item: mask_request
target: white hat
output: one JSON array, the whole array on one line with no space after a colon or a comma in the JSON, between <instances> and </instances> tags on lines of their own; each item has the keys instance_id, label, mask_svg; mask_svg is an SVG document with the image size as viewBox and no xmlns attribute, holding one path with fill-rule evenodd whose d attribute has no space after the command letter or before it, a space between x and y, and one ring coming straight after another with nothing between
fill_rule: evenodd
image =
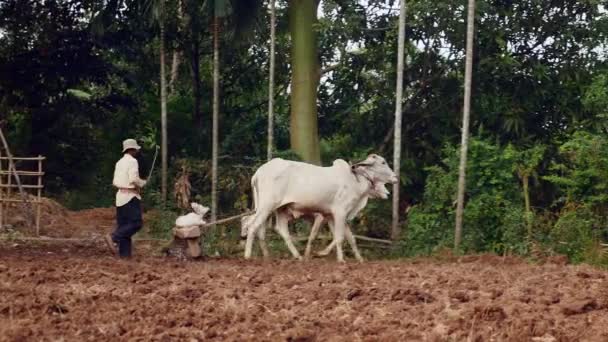
<instances>
[{"instance_id":1,"label":"white hat","mask_svg":"<svg viewBox=\"0 0 608 342\"><path fill-rule=\"evenodd\" d=\"M131 149L140 150L141 148L137 143L135 139L127 139L123 141L123 153L129 149Z\"/></svg>"}]
</instances>

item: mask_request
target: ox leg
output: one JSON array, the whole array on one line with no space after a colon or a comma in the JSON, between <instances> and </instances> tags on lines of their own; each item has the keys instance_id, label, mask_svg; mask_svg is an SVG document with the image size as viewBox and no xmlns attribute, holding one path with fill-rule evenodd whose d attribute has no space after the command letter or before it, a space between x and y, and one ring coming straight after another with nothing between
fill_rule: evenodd
<instances>
[{"instance_id":1,"label":"ox leg","mask_svg":"<svg viewBox=\"0 0 608 342\"><path fill-rule=\"evenodd\" d=\"M363 262L364 260L359 251L356 244L356 240L350 228L350 225L346 224L345 228L346 226L345 232L346 238L349 243L354 254L356 259L360 262Z\"/></svg>"},{"instance_id":2,"label":"ox leg","mask_svg":"<svg viewBox=\"0 0 608 342\"><path fill-rule=\"evenodd\" d=\"M254 232L253 226L250 226L247 233L247 237L245 247L245 256L244 254L245 259L250 259L252 254L253 243L255 231Z\"/></svg>"},{"instance_id":3,"label":"ox leg","mask_svg":"<svg viewBox=\"0 0 608 342\"><path fill-rule=\"evenodd\" d=\"M251 224L248 225L247 230L247 238L245 248L245 256L244 254L245 259L250 259L252 254L253 244L255 235L257 231L266 221L269 215L270 214L265 214L269 211L261 210L255 213L255 217L252 219Z\"/></svg>"},{"instance_id":4,"label":"ox leg","mask_svg":"<svg viewBox=\"0 0 608 342\"><path fill-rule=\"evenodd\" d=\"M270 222L265 222L257 231L258 242L264 259L268 259L269 257L269 253L265 238L267 226Z\"/></svg>"},{"instance_id":5,"label":"ox leg","mask_svg":"<svg viewBox=\"0 0 608 342\"><path fill-rule=\"evenodd\" d=\"M355 257L358 261L363 262L364 260L361 255L356 244L356 241L352 232L350 225L346 224L345 227L345 237L354 253ZM323 250L317 253L317 255L322 256L327 256L336 245L335 234L335 228L333 222L329 220L329 225L333 236L334 234L334 238L328 246Z\"/></svg>"},{"instance_id":6,"label":"ox leg","mask_svg":"<svg viewBox=\"0 0 608 342\"><path fill-rule=\"evenodd\" d=\"M312 246L312 242L316 239L318 232L321 226L324 222L324 218L323 216L319 214L315 214L315 220L310 232L305 251L305 256L303 257L307 260L310 259L311 250Z\"/></svg>"},{"instance_id":7,"label":"ox leg","mask_svg":"<svg viewBox=\"0 0 608 342\"><path fill-rule=\"evenodd\" d=\"M319 256L325 256L329 255L329 254L335 246L336 245L335 234L335 228L334 221L329 219L328 224L331 232L332 238L332 239L330 243L326 248L316 254Z\"/></svg>"},{"instance_id":8,"label":"ox leg","mask_svg":"<svg viewBox=\"0 0 608 342\"><path fill-rule=\"evenodd\" d=\"M343 244L346 226L345 215L334 215L334 226L335 230L334 233L334 237L336 245L336 253L338 262L344 262L343 248Z\"/></svg>"},{"instance_id":9,"label":"ox leg","mask_svg":"<svg viewBox=\"0 0 608 342\"><path fill-rule=\"evenodd\" d=\"M288 248L294 257L299 260L302 260L302 258L291 240L288 228L288 222L289 218L287 215L278 212L276 215L276 222L275 229L284 240Z\"/></svg>"}]
</instances>

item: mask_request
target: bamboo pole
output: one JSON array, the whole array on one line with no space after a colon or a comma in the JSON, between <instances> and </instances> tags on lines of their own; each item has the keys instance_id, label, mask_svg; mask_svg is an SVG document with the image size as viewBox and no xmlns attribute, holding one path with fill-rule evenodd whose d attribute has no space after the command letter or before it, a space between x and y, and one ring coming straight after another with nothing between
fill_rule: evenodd
<instances>
[{"instance_id":1,"label":"bamboo pole","mask_svg":"<svg viewBox=\"0 0 608 342\"><path fill-rule=\"evenodd\" d=\"M42 159L38 159L38 174L39 172L38 179L37 199L36 218L36 235L39 236L40 234L40 228L41 208L42 186Z\"/></svg>"},{"instance_id":2,"label":"bamboo pole","mask_svg":"<svg viewBox=\"0 0 608 342\"><path fill-rule=\"evenodd\" d=\"M461 143L461 149L459 169L456 215L454 248L458 253L462 236L463 215L464 209L464 197L466 186L466 170L469 130L471 98L472 67L473 53L474 26L475 12L475 0L469 0L468 5L467 25L466 46L465 69L464 92L463 117Z\"/></svg>"},{"instance_id":3,"label":"bamboo pole","mask_svg":"<svg viewBox=\"0 0 608 342\"><path fill-rule=\"evenodd\" d=\"M167 139L168 141L167 124L167 92L165 62L165 43L166 39L165 34L165 21L166 17L165 12L165 0L161 0L160 3L160 69L160 78L161 114L161 200L164 208L166 207L167 197L167 184L168 162L168 152L167 150L168 146Z\"/></svg>"},{"instance_id":4,"label":"bamboo pole","mask_svg":"<svg viewBox=\"0 0 608 342\"><path fill-rule=\"evenodd\" d=\"M399 23L398 44L397 70L396 98L394 140L394 171L399 181L393 185L392 227L391 228L391 239L395 240L399 238L401 232L399 224L399 200L400 178L401 151L402 119L403 85L404 53L405 37L405 21L406 11L405 0L401 0L400 7Z\"/></svg>"},{"instance_id":5,"label":"bamboo pole","mask_svg":"<svg viewBox=\"0 0 608 342\"><path fill-rule=\"evenodd\" d=\"M17 170L17 172L16 173L21 176L42 176L46 174L43 172L27 171ZM1 169L0 170L0 175L10 175L14 174L13 172L5 171ZM13 158L17 160L23 160L20 158Z\"/></svg>"},{"instance_id":6,"label":"bamboo pole","mask_svg":"<svg viewBox=\"0 0 608 342\"><path fill-rule=\"evenodd\" d=\"M1 230L4 225L4 208L5 204L3 200L4 200L4 190L3 186L4 180L4 176L5 174L3 170L2 154L2 150L0 147L0 228ZM10 175L10 172L9 174L8 170L6 174Z\"/></svg>"},{"instance_id":7,"label":"bamboo pole","mask_svg":"<svg viewBox=\"0 0 608 342\"><path fill-rule=\"evenodd\" d=\"M13 186L12 183L12 179L13 175L10 166L9 160L7 160L7 166L9 174L8 173L7 181L5 185L7 195L7 199L10 203L7 203L7 213L10 213L12 205L10 204L13 200L12 195L12 190ZM17 199L14 203L18 203Z\"/></svg>"},{"instance_id":8,"label":"bamboo pole","mask_svg":"<svg viewBox=\"0 0 608 342\"><path fill-rule=\"evenodd\" d=\"M38 189L42 186L37 185L23 184L22 185L9 183L10 184L4 184L3 187L6 188L10 188L27 189ZM14 173L11 174L14 175Z\"/></svg>"},{"instance_id":9,"label":"bamboo pole","mask_svg":"<svg viewBox=\"0 0 608 342\"><path fill-rule=\"evenodd\" d=\"M5 203L24 203L24 201L20 199L4 198L3 201ZM39 202L35 199L33 200L29 200L29 203L37 203ZM6 187L5 188L6 190Z\"/></svg>"},{"instance_id":10,"label":"bamboo pole","mask_svg":"<svg viewBox=\"0 0 608 342\"><path fill-rule=\"evenodd\" d=\"M12 154L9 158L9 156L5 157L0 157L1 160L5 160L16 159L20 161L31 161L44 160L47 158L43 156L33 157L12 157Z\"/></svg>"},{"instance_id":11,"label":"bamboo pole","mask_svg":"<svg viewBox=\"0 0 608 342\"><path fill-rule=\"evenodd\" d=\"M213 24L213 68L212 123L212 153L211 198L211 220L215 221L217 217L218 198L217 193L218 165L219 135L218 131L219 127L219 81L220 75L219 71L220 65L219 46L219 19L216 7L216 13L214 13ZM221 235L225 236L225 231L222 229ZM213 225L213 229L216 229L215 225Z\"/></svg>"},{"instance_id":12,"label":"bamboo pole","mask_svg":"<svg viewBox=\"0 0 608 342\"><path fill-rule=\"evenodd\" d=\"M358 240L369 242L378 243L387 245L391 245L394 243L390 240L380 239L376 238L372 238L364 236L358 235L352 235ZM328 240L332 240L333 236L329 235L325 235L323 236L319 236L315 239ZM308 241L308 236L303 236L305 237L298 237L292 240L300 242L304 241Z\"/></svg>"},{"instance_id":13,"label":"bamboo pole","mask_svg":"<svg viewBox=\"0 0 608 342\"><path fill-rule=\"evenodd\" d=\"M237 219L246 216L250 215L254 212L253 211L249 211L241 214L236 215L226 218L218 220L216 220L202 225L200 226L204 228L207 227L213 227L216 225L226 223Z\"/></svg>"},{"instance_id":14,"label":"bamboo pole","mask_svg":"<svg viewBox=\"0 0 608 342\"><path fill-rule=\"evenodd\" d=\"M274 87L275 65L275 33L276 19L275 0L270 0L270 10L271 12L270 16L271 20L270 25L270 51L269 74L269 83L268 106L268 133L267 160L272 159L274 140Z\"/></svg>"}]
</instances>

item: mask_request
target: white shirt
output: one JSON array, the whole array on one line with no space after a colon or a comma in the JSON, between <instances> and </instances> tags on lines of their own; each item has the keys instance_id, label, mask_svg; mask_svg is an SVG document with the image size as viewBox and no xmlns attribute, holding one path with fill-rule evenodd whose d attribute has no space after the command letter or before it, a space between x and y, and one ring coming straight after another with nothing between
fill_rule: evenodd
<instances>
[{"instance_id":1,"label":"white shirt","mask_svg":"<svg viewBox=\"0 0 608 342\"><path fill-rule=\"evenodd\" d=\"M114 174L113 184L118 190L116 194L116 206L119 207L125 205L134 197L136 197L141 200L141 196L139 193L138 189L146 185L146 181L139 178L139 173L138 162L134 157L127 153L116 163ZM132 191L126 190L128 189L132 189Z\"/></svg>"}]
</instances>

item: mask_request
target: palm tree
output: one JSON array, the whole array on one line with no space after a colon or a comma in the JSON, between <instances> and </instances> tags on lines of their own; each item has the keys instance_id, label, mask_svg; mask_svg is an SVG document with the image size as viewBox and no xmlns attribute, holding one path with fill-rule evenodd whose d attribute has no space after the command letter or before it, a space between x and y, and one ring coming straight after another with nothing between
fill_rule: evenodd
<instances>
[{"instance_id":1,"label":"palm tree","mask_svg":"<svg viewBox=\"0 0 608 342\"><path fill-rule=\"evenodd\" d=\"M219 61L219 27L221 11L221 6L226 6L226 4L221 1L216 0L213 19L213 81L212 132L212 186L211 221L214 222L217 220L217 177L219 133L219 122L219 70L220 66ZM224 231L222 229L222 235L224 235Z\"/></svg>"},{"instance_id":2,"label":"palm tree","mask_svg":"<svg viewBox=\"0 0 608 342\"><path fill-rule=\"evenodd\" d=\"M400 7L399 23L398 44L397 69L396 100L394 139L394 170L399 180L400 178L401 146L402 111L403 85L404 54L405 36L405 25L406 5L405 0L401 0ZM393 186L393 200L391 238L394 240L398 239L400 234L399 217L399 194L400 182L396 182Z\"/></svg>"},{"instance_id":3,"label":"palm tree","mask_svg":"<svg viewBox=\"0 0 608 342\"><path fill-rule=\"evenodd\" d=\"M181 63L181 51L175 48L173 52L172 59L170 75L170 80L168 86L170 95L174 93L177 80L179 72L179 66ZM181 0L177 0L177 4L178 28L178 32L183 24L183 5Z\"/></svg>"},{"instance_id":4,"label":"palm tree","mask_svg":"<svg viewBox=\"0 0 608 342\"><path fill-rule=\"evenodd\" d=\"M161 198L163 205L166 204L167 196L167 171L168 167L167 140L168 139L167 132L167 91L166 82L165 59L165 5L164 0L160 0L159 7L159 19L158 17L160 28L160 64L161 110L161 191Z\"/></svg>"},{"instance_id":5,"label":"palm tree","mask_svg":"<svg viewBox=\"0 0 608 342\"><path fill-rule=\"evenodd\" d=\"M276 17L275 0L270 0L270 44L269 79L268 102L268 136L267 157L268 161L272 158L274 134L274 86L275 52L275 39L276 41L275 33Z\"/></svg>"},{"instance_id":6,"label":"palm tree","mask_svg":"<svg viewBox=\"0 0 608 342\"><path fill-rule=\"evenodd\" d=\"M469 129L470 114L471 92L472 66L474 30L475 8L475 0L468 0L467 30L466 41L465 75L464 94L463 117L461 144L461 151L459 169L457 201L454 249L459 251L462 234L462 229L464 205L464 198L466 182L466 169Z\"/></svg>"}]
</instances>

